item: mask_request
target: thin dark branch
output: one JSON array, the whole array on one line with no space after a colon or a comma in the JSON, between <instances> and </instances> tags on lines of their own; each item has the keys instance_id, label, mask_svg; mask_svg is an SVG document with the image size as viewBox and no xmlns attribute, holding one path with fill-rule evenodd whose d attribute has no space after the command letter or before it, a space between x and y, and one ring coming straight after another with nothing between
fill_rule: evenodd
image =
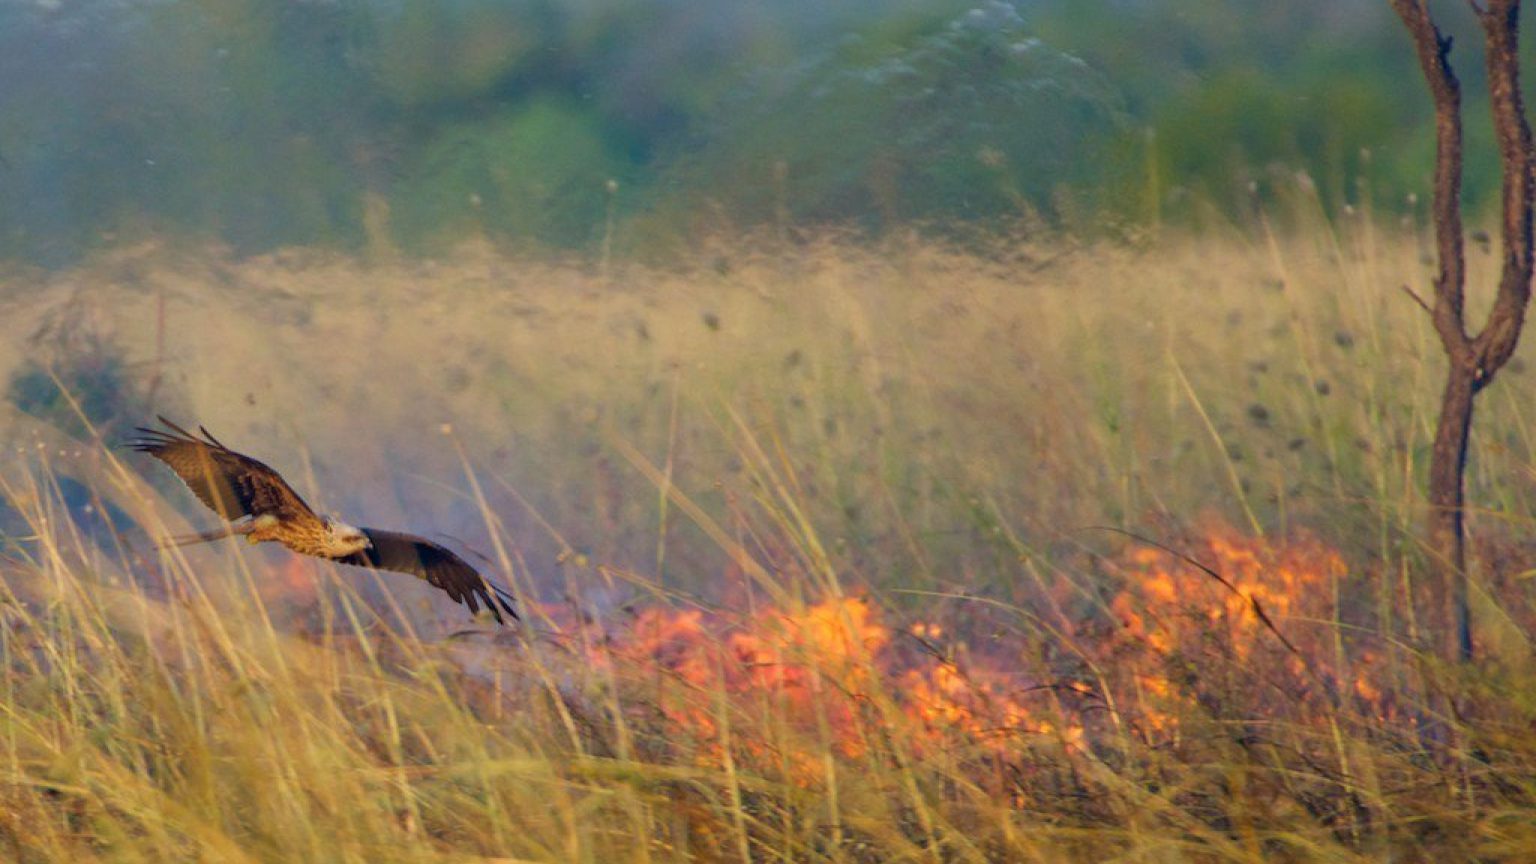
<instances>
[{"instance_id":1,"label":"thin dark branch","mask_svg":"<svg viewBox=\"0 0 1536 864\"><path fill-rule=\"evenodd\" d=\"M1460 202L1461 186L1462 140L1460 112L1460 86L1448 59L1453 40L1441 33L1431 18L1424 0L1391 0L1392 6L1404 23L1413 41L1421 69L1430 90L1435 109L1437 151L1432 208L1436 230L1439 270L1435 280L1434 324L1444 346L1453 363L1469 363L1472 357L1470 340L1465 331L1464 311L1465 257Z\"/></svg>"},{"instance_id":2,"label":"thin dark branch","mask_svg":"<svg viewBox=\"0 0 1536 864\"><path fill-rule=\"evenodd\" d=\"M1404 284L1399 287L1425 312L1433 319L1434 314L1433 310L1429 304L1416 292L1408 285Z\"/></svg>"}]
</instances>

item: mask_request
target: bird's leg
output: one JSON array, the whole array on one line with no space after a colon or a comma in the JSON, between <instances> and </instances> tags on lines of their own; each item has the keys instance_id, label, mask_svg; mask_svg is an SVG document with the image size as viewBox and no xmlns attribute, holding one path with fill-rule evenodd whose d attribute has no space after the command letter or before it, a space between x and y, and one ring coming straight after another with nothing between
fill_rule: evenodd
<instances>
[{"instance_id":1,"label":"bird's leg","mask_svg":"<svg viewBox=\"0 0 1536 864\"><path fill-rule=\"evenodd\" d=\"M163 548L190 545L198 543L214 541L237 535L245 535L250 533L254 526L249 524L243 525L228 525L218 528L192 534L171 536L159 539L158 545Z\"/></svg>"}]
</instances>

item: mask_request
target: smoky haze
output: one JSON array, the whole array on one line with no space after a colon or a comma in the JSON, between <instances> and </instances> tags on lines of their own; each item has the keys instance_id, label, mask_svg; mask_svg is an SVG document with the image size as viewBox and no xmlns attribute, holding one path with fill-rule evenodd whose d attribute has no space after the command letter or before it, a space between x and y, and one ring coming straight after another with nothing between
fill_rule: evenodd
<instances>
[{"instance_id":1,"label":"smoky haze","mask_svg":"<svg viewBox=\"0 0 1536 864\"><path fill-rule=\"evenodd\" d=\"M923 411L954 396L924 394L912 357L967 357L953 369L1037 368L1038 358L1007 355L1020 325L999 314L947 331L968 309L927 292L956 279L1004 296L1019 277L906 238L986 251L989 238L1099 237L1213 212L1242 221L1260 199L1309 176L1325 209L1373 198L1388 212L1422 186L1432 129L1397 25L1378 2L1179 0L1086 4L1074 0L735 4L719 2L371 2L47 2L0 2L0 256L10 277L0 284L0 366L12 440L110 443L157 413L209 429L291 475L317 504L359 524L422 531L488 554L503 530L545 581L574 552L621 568L718 572L721 553L688 524L657 519L655 480L613 448L620 439L671 470L698 489L742 468L732 422L718 408L742 400L787 411L818 449L900 435L915 464L900 493L921 502L940 497L941 429ZM898 532L849 493L861 482L835 471L823 499L854 539ZM959 399L982 431L1027 400L992 391ZM487 510L471 495L455 440L483 481ZM880 552L863 563L894 580L908 563ZM172 482L164 504L207 518ZM1470 199L1486 195L1488 171L1471 165ZM886 261L877 242L892 236L910 258ZM938 545L964 535L936 519ZM1476 65L1463 63L1472 100ZM850 476L883 476L864 462Z\"/></svg>"}]
</instances>

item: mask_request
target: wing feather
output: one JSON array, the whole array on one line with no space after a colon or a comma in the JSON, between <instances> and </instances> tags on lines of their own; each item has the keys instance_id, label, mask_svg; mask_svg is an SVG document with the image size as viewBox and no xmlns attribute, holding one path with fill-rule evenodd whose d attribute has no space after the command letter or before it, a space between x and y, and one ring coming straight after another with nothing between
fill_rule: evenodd
<instances>
[{"instance_id":1,"label":"wing feather","mask_svg":"<svg viewBox=\"0 0 1536 864\"><path fill-rule=\"evenodd\" d=\"M138 427L139 436L127 442L132 449L154 456L171 468L203 504L227 520L270 515L286 520L319 518L274 469L259 461L229 449L200 426L202 439L163 417L158 417L169 431Z\"/></svg>"},{"instance_id":2,"label":"wing feather","mask_svg":"<svg viewBox=\"0 0 1536 864\"><path fill-rule=\"evenodd\" d=\"M441 545L421 537L404 533L367 528L361 528L372 544L370 548L336 560L349 565L411 574L446 592L453 601L466 605L473 614L482 602L500 623L504 623L503 610L515 620L520 619L513 606L511 594L487 579L455 553Z\"/></svg>"}]
</instances>

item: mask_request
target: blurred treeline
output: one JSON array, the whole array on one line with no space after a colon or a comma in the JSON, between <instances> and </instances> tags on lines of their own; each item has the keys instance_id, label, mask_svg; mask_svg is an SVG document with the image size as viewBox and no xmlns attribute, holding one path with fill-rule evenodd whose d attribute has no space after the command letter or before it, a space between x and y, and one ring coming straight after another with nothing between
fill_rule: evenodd
<instances>
[{"instance_id":1,"label":"blurred treeline","mask_svg":"<svg viewBox=\"0 0 1536 864\"><path fill-rule=\"evenodd\" d=\"M1042 220L1071 230L1246 211L1277 177L1312 176L1326 207L1337 208L1371 193L1377 207L1399 207L1426 188L1432 151L1430 110L1407 42L1385 0L899 0L749 3L719 0L3 0L0 4L0 256L62 265L95 247L149 235L217 239L244 253L295 243L433 252L474 234L504 243L586 250L655 248L702 231L835 223L876 231L896 225L944 230ZM1437 10L1462 35L1455 56L1475 112L1482 69L1463 3ZM1485 202L1497 178L1484 123L1469 122L1470 197Z\"/></svg>"}]
</instances>

